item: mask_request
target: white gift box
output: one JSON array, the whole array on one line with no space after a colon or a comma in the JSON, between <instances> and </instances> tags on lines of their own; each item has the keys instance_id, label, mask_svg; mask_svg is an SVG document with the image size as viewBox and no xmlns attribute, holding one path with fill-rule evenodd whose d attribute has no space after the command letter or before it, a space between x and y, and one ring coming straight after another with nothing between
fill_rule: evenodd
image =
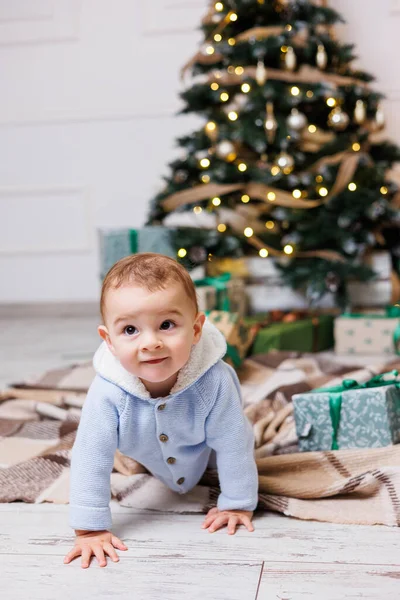
<instances>
[{"instance_id":1,"label":"white gift box","mask_svg":"<svg viewBox=\"0 0 400 600\"><path fill-rule=\"evenodd\" d=\"M383 354L395 354L394 332L399 327L400 319L395 317L387 317L382 313L355 317L343 315L335 319L334 331L335 341L335 352L338 354L359 354L363 355L372 354L376 355Z\"/></svg>"}]
</instances>

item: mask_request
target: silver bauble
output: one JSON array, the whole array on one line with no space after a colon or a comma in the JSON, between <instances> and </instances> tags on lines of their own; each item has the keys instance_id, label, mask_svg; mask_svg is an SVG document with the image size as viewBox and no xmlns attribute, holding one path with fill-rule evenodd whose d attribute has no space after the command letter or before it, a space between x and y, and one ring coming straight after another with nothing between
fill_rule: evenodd
<instances>
[{"instance_id":1,"label":"silver bauble","mask_svg":"<svg viewBox=\"0 0 400 600\"><path fill-rule=\"evenodd\" d=\"M290 114L287 119L287 124L290 129L297 131L301 131L307 124L307 120L306 116L295 108L293 108Z\"/></svg>"},{"instance_id":2,"label":"silver bauble","mask_svg":"<svg viewBox=\"0 0 400 600\"><path fill-rule=\"evenodd\" d=\"M328 117L328 123L330 127L339 131L342 131L346 129L349 123L350 119L347 113L346 113L339 107L335 107L330 113Z\"/></svg>"},{"instance_id":3,"label":"silver bauble","mask_svg":"<svg viewBox=\"0 0 400 600\"><path fill-rule=\"evenodd\" d=\"M229 158L233 160L236 158L236 152L234 144L228 140L223 140L216 145L216 153L218 157L223 159L225 160Z\"/></svg>"},{"instance_id":4,"label":"silver bauble","mask_svg":"<svg viewBox=\"0 0 400 600\"><path fill-rule=\"evenodd\" d=\"M354 119L356 123L360 125L364 123L366 119L366 106L363 100L359 99L360 100L357 100L354 112Z\"/></svg>"},{"instance_id":5,"label":"silver bauble","mask_svg":"<svg viewBox=\"0 0 400 600\"><path fill-rule=\"evenodd\" d=\"M326 68L328 61L327 53L323 44L319 44L316 56L316 63L318 67L322 70Z\"/></svg>"},{"instance_id":6,"label":"silver bauble","mask_svg":"<svg viewBox=\"0 0 400 600\"><path fill-rule=\"evenodd\" d=\"M261 86L265 84L267 77L267 72L263 61L259 60L257 63L255 78L257 83Z\"/></svg>"},{"instance_id":7,"label":"silver bauble","mask_svg":"<svg viewBox=\"0 0 400 600\"><path fill-rule=\"evenodd\" d=\"M294 159L292 156L285 152L281 152L276 158L274 164L280 168L282 170L284 170L290 172L292 171L295 163Z\"/></svg>"}]
</instances>

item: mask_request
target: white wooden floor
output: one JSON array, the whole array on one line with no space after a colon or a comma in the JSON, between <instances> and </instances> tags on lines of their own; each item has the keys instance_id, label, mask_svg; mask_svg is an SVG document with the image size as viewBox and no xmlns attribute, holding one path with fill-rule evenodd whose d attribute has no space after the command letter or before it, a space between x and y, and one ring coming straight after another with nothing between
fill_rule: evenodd
<instances>
[{"instance_id":1,"label":"white wooden floor","mask_svg":"<svg viewBox=\"0 0 400 600\"><path fill-rule=\"evenodd\" d=\"M126 509L113 502L114 532L128 545L128 551L119 553L120 561L101 569L94 560L88 570L81 569L79 558L69 565L63 565L63 558L72 546L73 537L68 525L68 507L48 504L34 505L15 503L0 505L0 596L6 600L26 600L107 599L115 597L119 600L301 600L306 599L331 600L356 599L379 600L400 598L400 532L396 529L381 527L345 526L299 521L272 514L257 515L253 534L242 529L233 537L222 531L211 534L201 529L202 515L183 515ZM0 385L17 381L46 369L90 358L98 343L95 318L71 318L59 319L53 318L0 319Z\"/></svg>"}]
</instances>

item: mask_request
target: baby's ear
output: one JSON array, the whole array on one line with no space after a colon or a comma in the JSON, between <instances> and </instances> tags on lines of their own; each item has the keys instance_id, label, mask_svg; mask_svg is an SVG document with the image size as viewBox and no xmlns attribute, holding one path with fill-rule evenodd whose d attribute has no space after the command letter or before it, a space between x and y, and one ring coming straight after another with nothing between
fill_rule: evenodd
<instances>
[{"instance_id":1,"label":"baby's ear","mask_svg":"<svg viewBox=\"0 0 400 600\"><path fill-rule=\"evenodd\" d=\"M102 325L101 325L99 326L98 327L98 332L101 338L106 342L108 347L113 354L115 354L115 351L111 341L109 333L106 327Z\"/></svg>"},{"instance_id":2,"label":"baby's ear","mask_svg":"<svg viewBox=\"0 0 400 600\"><path fill-rule=\"evenodd\" d=\"M201 337L202 331L206 317L204 313L200 312L197 316L193 327L194 329L194 338L193 343L196 344L198 343Z\"/></svg>"}]
</instances>

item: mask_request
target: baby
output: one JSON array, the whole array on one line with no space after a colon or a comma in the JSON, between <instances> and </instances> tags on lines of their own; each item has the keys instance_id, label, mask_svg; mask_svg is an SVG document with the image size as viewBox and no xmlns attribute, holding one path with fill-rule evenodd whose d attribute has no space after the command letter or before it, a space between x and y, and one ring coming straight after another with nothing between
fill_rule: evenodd
<instances>
[{"instance_id":1,"label":"baby","mask_svg":"<svg viewBox=\"0 0 400 600\"><path fill-rule=\"evenodd\" d=\"M110 269L103 283L100 306L103 323L98 329L103 342L95 354L93 363L97 374L90 387L84 405L71 460L70 523L76 534L75 547L64 557L65 564L81 555L83 568L88 567L93 553L101 566L106 566L106 553L114 562L119 560L115 548L126 550L124 543L111 533L110 478L116 449L137 461L172 490L182 494L187 493L199 482L210 461L210 453L214 451L221 491L216 507L208 512L202 527L212 533L227 524L229 534L234 534L237 526L243 523L250 532L254 530L251 520L257 504L258 478L254 454L254 439L251 426L243 412L239 382L234 370L222 360L226 352L226 344L223 336L198 309L195 287L187 271L173 259L159 254L141 253L122 259Z\"/></svg>"}]
</instances>

